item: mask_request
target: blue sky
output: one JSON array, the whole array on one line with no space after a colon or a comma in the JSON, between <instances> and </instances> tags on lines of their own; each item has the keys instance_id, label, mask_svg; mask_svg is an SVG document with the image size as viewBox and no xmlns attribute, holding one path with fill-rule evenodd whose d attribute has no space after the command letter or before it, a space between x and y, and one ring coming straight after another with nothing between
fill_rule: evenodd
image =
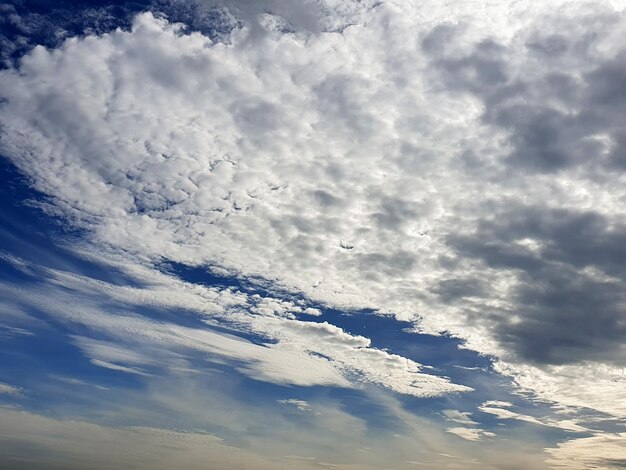
<instances>
[{"instance_id":1,"label":"blue sky","mask_svg":"<svg viewBox=\"0 0 626 470\"><path fill-rule=\"evenodd\" d=\"M415 468L546 469L621 468L626 461L624 374L625 357L623 180L623 64L624 4L565 1L540 7L532 2L494 2L475 8L463 2L279 2L165 0L150 2L10 2L1 5L0 146L0 468L410 469Z\"/></svg>"}]
</instances>

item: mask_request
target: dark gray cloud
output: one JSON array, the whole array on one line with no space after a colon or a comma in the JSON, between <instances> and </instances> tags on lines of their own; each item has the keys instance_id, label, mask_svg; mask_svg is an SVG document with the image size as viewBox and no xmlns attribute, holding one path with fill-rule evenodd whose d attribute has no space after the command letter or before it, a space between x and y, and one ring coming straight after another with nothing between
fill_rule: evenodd
<instances>
[{"instance_id":1,"label":"dark gray cloud","mask_svg":"<svg viewBox=\"0 0 626 470\"><path fill-rule=\"evenodd\" d=\"M572 363L584 360L623 361L623 345L626 339L626 225L617 225L607 218L593 212L509 205L500 210L495 217L480 221L475 231L469 234L450 236L448 242L460 257L478 260L489 268L513 273L517 281L510 298L514 306L512 311L499 312L487 311L483 315L494 321L493 329L499 341L521 358L534 362L556 364ZM445 299L470 295L489 298L480 288L479 280L442 281L438 294Z\"/></svg>"},{"instance_id":2,"label":"dark gray cloud","mask_svg":"<svg viewBox=\"0 0 626 470\"><path fill-rule=\"evenodd\" d=\"M621 124L626 120L626 74L624 67L625 51L606 56L598 52L600 40L606 36L603 30L613 27L618 18L600 11L585 19L584 26L579 26L581 18L547 18L535 28L514 39L511 44L502 44L493 39L483 39L468 46L464 36L465 27L445 25L436 28L422 39L422 48L430 57L434 71L433 80L439 83L442 90L470 93L483 103L483 123L505 131L511 149L503 162L505 171L518 170L533 173L550 173L586 166L589 177L601 177L603 172L623 167L626 160L626 135Z\"/></svg>"},{"instance_id":3,"label":"dark gray cloud","mask_svg":"<svg viewBox=\"0 0 626 470\"><path fill-rule=\"evenodd\" d=\"M456 302L460 299L477 296L484 297L487 293L485 284L477 278L451 278L440 281L435 291L441 298L444 302Z\"/></svg>"},{"instance_id":4,"label":"dark gray cloud","mask_svg":"<svg viewBox=\"0 0 626 470\"><path fill-rule=\"evenodd\" d=\"M544 17L506 42L478 35L468 25L440 25L422 38L421 46L430 61L432 83L442 94L452 92L474 97L482 106L481 123L504 137L504 145L491 155L481 155L472 143L460 150L469 172L479 178L489 177L523 191L507 197L493 193L475 209L475 228L447 236L447 243L457 255L456 262L446 257L441 266L455 273L433 290L446 303L459 305L473 299L467 310L476 312L474 322L490 322L496 340L517 359L538 364L569 364L592 360L623 364L626 339L626 226L616 211L591 207L576 209L569 196L578 181L614 184L626 164L626 67L626 50L619 47L607 48L606 37L620 28L621 16L596 8L585 12L581 9L570 16ZM573 182L567 194L554 191L551 199L548 176L558 185L567 177ZM525 202L525 192L542 189L548 197L544 204ZM497 279L499 274L513 280L512 287L483 287L487 279ZM492 306L494 298L505 298L510 308ZM469 266L468 272L458 273L461 265Z\"/></svg>"},{"instance_id":5,"label":"dark gray cloud","mask_svg":"<svg viewBox=\"0 0 626 470\"><path fill-rule=\"evenodd\" d=\"M626 279L626 224L617 224L610 219L592 211L579 211L514 205L499 213L497 217L481 220L475 235L469 237L462 235L452 236L453 244L469 255L478 256L491 266L524 270L529 273L534 273L541 269L548 263L570 266L577 269L588 267L594 267L610 275ZM539 254L523 245L517 245L513 242L523 239L536 240L542 247Z\"/></svg>"}]
</instances>

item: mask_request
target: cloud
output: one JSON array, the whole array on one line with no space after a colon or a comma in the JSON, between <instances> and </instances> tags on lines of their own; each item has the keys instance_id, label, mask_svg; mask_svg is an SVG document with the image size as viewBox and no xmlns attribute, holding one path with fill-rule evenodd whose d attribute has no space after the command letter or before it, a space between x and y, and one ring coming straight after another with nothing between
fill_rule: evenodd
<instances>
[{"instance_id":1,"label":"cloud","mask_svg":"<svg viewBox=\"0 0 626 470\"><path fill-rule=\"evenodd\" d=\"M624 368L598 363L586 363L574 365L541 367L529 365L511 365L498 362L494 364L496 370L505 375L513 377L516 383L522 390L530 392L539 398L559 403L576 408L590 408L617 417L623 416L626 411L625 403L626 395L624 388Z\"/></svg>"},{"instance_id":2,"label":"cloud","mask_svg":"<svg viewBox=\"0 0 626 470\"><path fill-rule=\"evenodd\" d=\"M139 375L148 375L140 369L130 367L122 366L117 364L104 361L97 359L91 359L91 363L97 366L117 371L122 372Z\"/></svg>"},{"instance_id":3,"label":"cloud","mask_svg":"<svg viewBox=\"0 0 626 470\"><path fill-rule=\"evenodd\" d=\"M478 424L470 418L471 413L467 412L460 412L462 411L447 409L449 410L443 410L443 414L445 418L449 420L460 424L467 425L473 425Z\"/></svg>"},{"instance_id":4,"label":"cloud","mask_svg":"<svg viewBox=\"0 0 626 470\"><path fill-rule=\"evenodd\" d=\"M480 429L476 428L455 427L457 428L451 428L446 431L449 433L454 434L466 440L473 441L478 441L486 437L493 437L497 434Z\"/></svg>"},{"instance_id":5,"label":"cloud","mask_svg":"<svg viewBox=\"0 0 626 470\"><path fill-rule=\"evenodd\" d=\"M524 415L511 411L507 409L485 406L480 406L479 411L490 414L494 415L500 419L514 419L528 422L534 424L543 425L543 423L537 419L531 416Z\"/></svg>"},{"instance_id":6,"label":"cloud","mask_svg":"<svg viewBox=\"0 0 626 470\"><path fill-rule=\"evenodd\" d=\"M514 38L473 37L468 41L461 37L464 33L463 28L447 26L437 28L425 38L424 50L431 55L447 90L467 92L477 97L484 106L481 118L484 123L502 130L509 153L503 161L506 172L516 168L527 172L554 173L580 165L603 172L617 164L616 155L605 146L610 141L618 145L620 130L612 124L621 113L619 102L621 76L614 65L622 60L617 40L623 33L622 17L606 5L593 7L572 3L558 12L550 11L538 18L530 27L516 32Z\"/></svg>"},{"instance_id":7,"label":"cloud","mask_svg":"<svg viewBox=\"0 0 626 470\"><path fill-rule=\"evenodd\" d=\"M299 410L300 411L308 412L312 411L312 409L311 405L307 402L303 400L293 399L280 399L282 400L278 400L278 402L285 405L289 405L293 406Z\"/></svg>"},{"instance_id":8,"label":"cloud","mask_svg":"<svg viewBox=\"0 0 626 470\"><path fill-rule=\"evenodd\" d=\"M492 407L509 408L513 406L513 404L509 402L496 400L490 400L483 403L483 406Z\"/></svg>"},{"instance_id":9,"label":"cloud","mask_svg":"<svg viewBox=\"0 0 626 470\"><path fill-rule=\"evenodd\" d=\"M475 257L494 270L506 270L515 273L517 285L510 288L509 296L516 320L500 321L495 325L497 338L507 349L527 361L552 364L574 363L586 360L621 362L625 351L623 347L624 327L623 292L626 275L619 261L624 257L622 246L626 240L626 230L617 221L594 212L534 207L514 207L510 205L493 219L480 221L475 233L450 236L450 244L466 257ZM537 248L529 248L530 240Z\"/></svg>"},{"instance_id":10,"label":"cloud","mask_svg":"<svg viewBox=\"0 0 626 470\"><path fill-rule=\"evenodd\" d=\"M474 97L481 105L480 122L493 130L496 148L478 157L470 145L465 149L469 171L480 173L488 180L502 179L509 187L500 194L492 194L476 212L490 215L477 217L473 229L449 234L448 245L455 251L459 270L466 272L440 282L436 292L446 304L465 304L472 323L490 323L501 359L516 363L536 364L536 373L565 384L576 369L586 378L597 364L616 365L616 375L623 360L624 274L619 263L624 232L617 200L615 169L621 153L619 130L612 124L621 120L617 94L621 81L613 66L623 60L618 38L623 34L623 15L607 9L572 5L538 20L531 27L518 31L512 38L478 37L472 29L448 25L433 29L421 45L432 58L432 68L445 83L441 90ZM596 403L611 386L608 382L585 385L592 390L585 393L577 384L571 394L597 395ZM562 393L550 393L532 378L519 379L532 387L536 385L546 399L562 400ZM616 389L606 401L617 412L620 393ZM513 377L530 368L509 364L506 368ZM492 290L485 290L484 278L501 279L491 284ZM529 195L529 191L544 194L538 198Z\"/></svg>"},{"instance_id":11,"label":"cloud","mask_svg":"<svg viewBox=\"0 0 626 470\"><path fill-rule=\"evenodd\" d=\"M69 272L43 267L30 262L30 269L40 272L48 280L47 284L40 283L37 294L21 286L1 285L0 289L26 309L35 309L67 324L87 326L93 335L108 335L106 340L74 335L73 341L95 365L122 372L144 375L163 367L187 368L187 362L202 352L208 361L227 362L241 372L256 379L275 383L307 386L328 385L343 387L360 387L368 383L374 383L400 393L421 397L469 391L469 387L452 383L449 379L421 372L422 366L414 361L370 346L370 339L350 334L327 322L316 323L299 320L294 315L304 310L293 302L256 294L248 294L228 288L206 287L181 281L171 276L140 265L130 265L126 259L123 268L136 275L144 287L119 286ZM144 306L159 310L183 310L196 313L199 327L182 326L175 321L157 321L139 313ZM241 337L251 333L260 338L260 344ZM216 327L222 329L228 325L231 333L222 333Z\"/></svg>"},{"instance_id":12,"label":"cloud","mask_svg":"<svg viewBox=\"0 0 626 470\"><path fill-rule=\"evenodd\" d=\"M553 419L547 418L538 419L532 416L521 414L502 407L496 407L493 405L487 405L488 402L478 407L479 411L496 416L499 419L512 419L527 422L533 424L558 428L568 431L575 432L585 432L590 430L586 427L580 426L576 420Z\"/></svg>"},{"instance_id":13,"label":"cloud","mask_svg":"<svg viewBox=\"0 0 626 470\"><path fill-rule=\"evenodd\" d=\"M13 386L5 383L0 383L0 394L8 395L13 396L20 396L23 394L23 390L18 387Z\"/></svg>"},{"instance_id":14,"label":"cloud","mask_svg":"<svg viewBox=\"0 0 626 470\"><path fill-rule=\"evenodd\" d=\"M478 423L471 419L471 413L467 412L462 412L457 410L447 409L442 412L443 416L448 420L468 427L460 427L448 428L446 431L457 436L469 441L478 441L486 437L494 437L496 434L477 427L472 427L478 425Z\"/></svg>"},{"instance_id":15,"label":"cloud","mask_svg":"<svg viewBox=\"0 0 626 470\"><path fill-rule=\"evenodd\" d=\"M574 470L592 468L607 470L619 468L623 468L626 464L626 434L622 433L614 434L604 433L585 438L570 440L560 444L554 448L549 448L545 449L550 455L547 463L553 468L565 468Z\"/></svg>"}]
</instances>

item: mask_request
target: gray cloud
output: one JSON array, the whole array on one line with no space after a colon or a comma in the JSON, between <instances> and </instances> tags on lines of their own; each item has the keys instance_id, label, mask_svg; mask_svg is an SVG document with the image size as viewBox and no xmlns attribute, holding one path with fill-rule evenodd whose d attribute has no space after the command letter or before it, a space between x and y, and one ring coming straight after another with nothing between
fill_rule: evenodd
<instances>
[{"instance_id":1,"label":"gray cloud","mask_svg":"<svg viewBox=\"0 0 626 470\"><path fill-rule=\"evenodd\" d=\"M607 29L620 29L619 16L600 8L585 16L578 11L571 15L551 16L538 21L534 27L524 31L508 43L489 38L469 42L464 37L465 27L439 26L422 39L422 49L432 57L432 64L444 90L471 93L483 103L482 119L484 123L503 130L511 150L503 163L506 170L551 173L581 166L587 167L588 177L598 176L617 167L623 168L626 142L621 124L626 117L625 104L626 74L623 69L624 51L616 51L607 55L600 52Z\"/></svg>"},{"instance_id":2,"label":"gray cloud","mask_svg":"<svg viewBox=\"0 0 626 470\"><path fill-rule=\"evenodd\" d=\"M497 338L509 349L516 352L522 359L542 363L561 364L589 360L598 360L619 362L623 360L623 345L626 334L624 305L626 305L626 227L615 226L607 218L593 212L510 205L501 209L494 218L481 220L476 231L470 234L450 236L449 243L460 256L476 258L493 270L512 270L517 281L510 294L513 305L511 311L495 313L496 323L494 327ZM443 295L455 294L455 284L442 283Z\"/></svg>"},{"instance_id":3,"label":"gray cloud","mask_svg":"<svg viewBox=\"0 0 626 470\"><path fill-rule=\"evenodd\" d=\"M623 32L623 18L612 11L575 5L557 15L544 16L507 39L478 34L469 24L442 24L423 36L420 48L430 57L430 74L437 90L471 97L480 104L479 122L491 130L496 151L479 152L473 139L460 151L470 174L501 187L471 209L475 215L469 229L448 234L446 238L457 258L441 257L442 266L455 275L440 281L432 290L445 303L467 305L472 322L489 324L495 339L517 360L538 364L571 364L587 361L623 364L626 333L626 229L617 199L608 205L584 199L589 195L613 193L616 197L626 154L626 140L622 122L626 122L626 74L623 67L626 51L615 41ZM506 279L505 285L484 287L490 281ZM542 192L544 200L533 198L534 191ZM585 196L577 199L578 188L584 188Z\"/></svg>"}]
</instances>

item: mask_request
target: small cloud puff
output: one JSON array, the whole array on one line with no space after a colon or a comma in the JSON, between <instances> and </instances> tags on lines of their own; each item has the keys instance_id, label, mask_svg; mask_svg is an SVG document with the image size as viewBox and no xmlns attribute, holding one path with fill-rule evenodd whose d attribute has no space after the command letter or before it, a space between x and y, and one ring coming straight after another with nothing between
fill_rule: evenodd
<instances>
[{"instance_id":1,"label":"small cloud puff","mask_svg":"<svg viewBox=\"0 0 626 470\"><path fill-rule=\"evenodd\" d=\"M282 404L296 407L299 411L309 412L313 411L311 405L307 402L303 400L295 399L279 399L281 400L277 400L277 402Z\"/></svg>"},{"instance_id":2,"label":"small cloud puff","mask_svg":"<svg viewBox=\"0 0 626 470\"><path fill-rule=\"evenodd\" d=\"M459 423L465 425L473 425L478 424L470 418L471 413L467 412L463 412L456 410L448 409L441 412L447 420Z\"/></svg>"},{"instance_id":3,"label":"small cloud puff","mask_svg":"<svg viewBox=\"0 0 626 470\"><path fill-rule=\"evenodd\" d=\"M18 397L23 395L24 393L23 389L16 387L15 386L0 382L0 394L9 395L14 397Z\"/></svg>"},{"instance_id":4,"label":"small cloud puff","mask_svg":"<svg viewBox=\"0 0 626 470\"><path fill-rule=\"evenodd\" d=\"M453 428L447 429L448 433L454 434L466 440L474 441L478 441L484 438L489 437L493 437L497 435L495 433L486 431L481 429L475 428L455 427L457 428Z\"/></svg>"}]
</instances>

